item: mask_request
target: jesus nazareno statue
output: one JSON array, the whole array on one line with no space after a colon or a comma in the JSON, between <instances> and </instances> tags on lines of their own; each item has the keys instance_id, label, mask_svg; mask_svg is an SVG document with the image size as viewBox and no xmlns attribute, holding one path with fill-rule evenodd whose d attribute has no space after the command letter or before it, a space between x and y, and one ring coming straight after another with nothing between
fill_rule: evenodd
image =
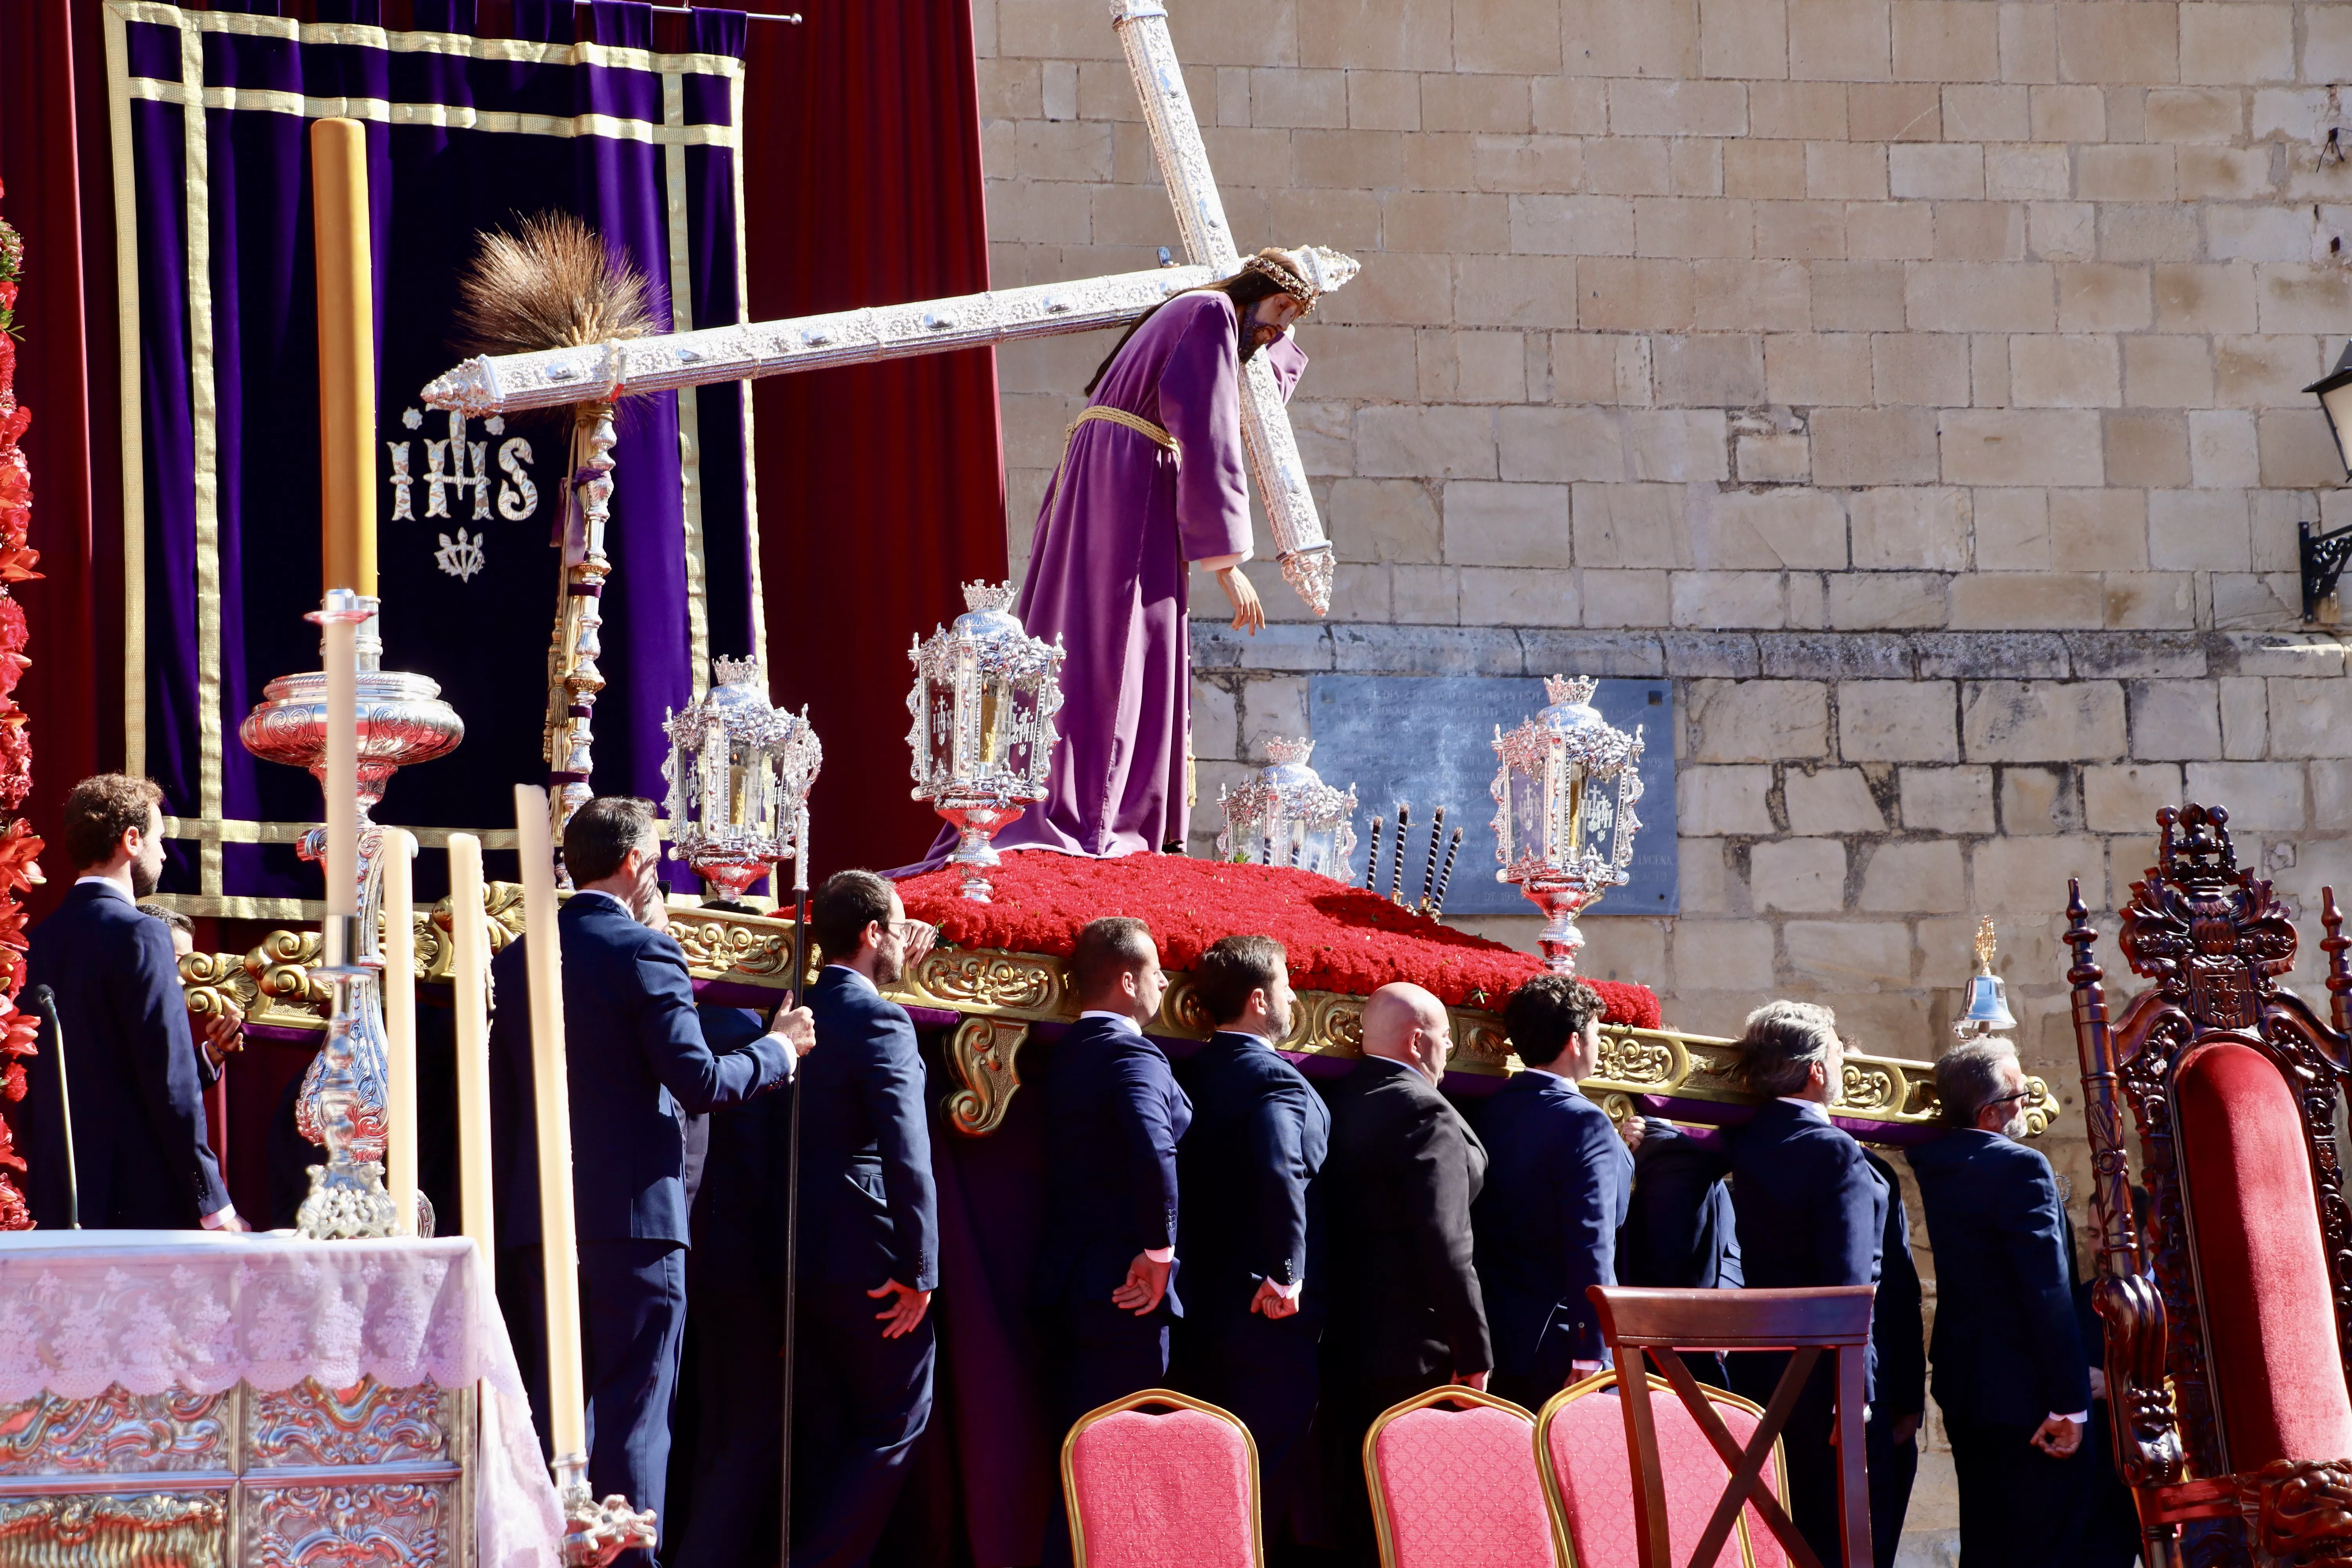
<instances>
[{"instance_id":1,"label":"jesus nazareno statue","mask_svg":"<svg viewBox=\"0 0 2352 1568\"><path fill-rule=\"evenodd\" d=\"M1047 795L996 837L998 849L1035 848L1102 858L1150 851L1185 840L1188 815L1189 692L1188 563L1213 572L1234 610L1233 626L1255 634L1265 614L1241 566L1253 553L1240 406L1244 365L1263 352L1286 398L1307 363L1288 332L1323 294L1353 276L1357 263L1328 249L1261 250L1230 278L1171 298L1132 325L1087 387L1092 400L1069 427L1061 461L1041 508L1016 612L1032 636L1060 639L1067 653ZM932 848L935 860L954 847L952 828Z\"/></svg>"}]
</instances>

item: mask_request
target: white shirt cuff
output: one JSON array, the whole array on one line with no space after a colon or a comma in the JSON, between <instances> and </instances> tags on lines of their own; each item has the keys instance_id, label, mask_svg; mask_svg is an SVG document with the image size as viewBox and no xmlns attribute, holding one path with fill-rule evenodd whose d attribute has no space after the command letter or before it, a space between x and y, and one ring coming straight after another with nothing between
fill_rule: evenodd
<instances>
[{"instance_id":1,"label":"white shirt cuff","mask_svg":"<svg viewBox=\"0 0 2352 1568\"><path fill-rule=\"evenodd\" d=\"M1143 1256L1153 1263L1166 1264L1174 1262L1175 1254L1172 1247L1145 1249Z\"/></svg>"},{"instance_id":2,"label":"white shirt cuff","mask_svg":"<svg viewBox=\"0 0 2352 1568\"><path fill-rule=\"evenodd\" d=\"M225 1229L237 1216L232 1203L213 1213L201 1217L200 1224L203 1228L209 1230Z\"/></svg>"},{"instance_id":3,"label":"white shirt cuff","mask_svg":"<svg viewBox=\"0 0 2352 1568\"><path fill-rule=\"evenodd\" d=\"M2079 1425L2087 1425L2090 1412L2084 1411L2070 1414L2050 1413L2050 1419L2068 1422Z\"/></svg>"},{"instance_id":4,"label":"white shirt cuff","mask_svg":"<svg viewBox=\"0 0 2352 1568\"><path fill-rule=\"evenodd\" d=\"M1213 573L1243 563L1254 558L1254 549L1245 549L1240 552L1224 554L1202 559L1192 563L1202 571Z\"/></svg>"},{"instance_id":5,"label":"white shirt cuff","mask_svg":"<svg viewBox=\"0 0 2352 1568\"><path fill-rule=\"evenodd\" d=\"M765 1037L778 1046L782 1050L786 1065L782 1081L791 1082L796 1076L799 1054L793 1042L782 1035L772 1033Z\"/></svg>"},{"instance_id":6,"label":"white shirt cuff","mask_svg":"<svg viewBox=\"0 0 2352 1568\"><path fill-rule=\"evenodd\" d=\"M1277 1296L1287 1301L1297 1301L1303 1288L1303 1280L1286 1285L1269 1279L1265 1281Z\"/></svg>"}]
</instances>

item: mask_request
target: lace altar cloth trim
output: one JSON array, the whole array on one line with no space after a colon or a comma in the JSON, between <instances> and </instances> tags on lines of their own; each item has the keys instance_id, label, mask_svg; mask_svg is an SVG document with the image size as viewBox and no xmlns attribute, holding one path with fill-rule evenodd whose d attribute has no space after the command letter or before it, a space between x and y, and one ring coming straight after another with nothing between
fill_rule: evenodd
<instances>
[{"instance_id":1,"label":"lace altar cloth trim","mask_svg":"<svg viewBox=\"0 0 2352 1568\"><path fill-rule=\"evenodd\" d=\"M561 1523L551 1478L540 1457L529 1405L504 1325L467 1238L311 1242L283 1234L116 1231L16 1233L0 1240L0 1404L34 1398L91 1399L117 1383L135 1394L224 1391L242 1381L261 1393L287 1390L309 1376L328 1388L346 1388L368 1375L391 1387L480 1385L477 1539L481 1568L555 1568Z\"/></svg>"}]
</instances>

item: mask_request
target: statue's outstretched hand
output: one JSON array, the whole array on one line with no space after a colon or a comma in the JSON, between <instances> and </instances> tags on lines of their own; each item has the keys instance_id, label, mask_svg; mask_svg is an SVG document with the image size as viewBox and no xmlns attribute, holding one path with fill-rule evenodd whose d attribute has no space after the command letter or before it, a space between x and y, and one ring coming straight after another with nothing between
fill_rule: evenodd
<instances>
[{"instance_id":1,"label":"statue's outstretched hand","mask_svg":"<svg viewBox=\"0 0 2352 1568\"><path fill-rule=\"evenodd\" d=\"M1238 565L1219 569L1216 578L1236 613L1231 626L1254 636L1266 625L1265 610L1253 584Z\"/></svg>"}]
</instances>

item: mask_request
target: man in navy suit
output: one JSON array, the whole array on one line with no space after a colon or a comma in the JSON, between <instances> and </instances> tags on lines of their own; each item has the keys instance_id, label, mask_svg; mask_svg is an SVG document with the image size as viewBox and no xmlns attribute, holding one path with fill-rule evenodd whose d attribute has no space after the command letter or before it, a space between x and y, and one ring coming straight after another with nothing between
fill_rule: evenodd
<instances>
[{"instance_id":1,"label":"man in navy suit","mask_svg":"<svg viewBox=\"0 0 2352 1568\"><path fill-rule=\"evenodd\" d=\"M61 903L30 935L26 987L51 986L62 1030L80 1224L86 1228L242 1228L206 1139L199 1063L166 925L143 914L135 900L155 890L164 855L160 789L150 780L109 773L80 781L66 797L64 846L79 875ZM68 1226L67 1142L57 1073L58 1042L46 1025L27 1067L26 1195L37 1225L55 1230Z\"/></svg>"},{"instance_id":2,"label":"man in navy suit","mask_svg":"<svg viewBox=\"0 0 2352 1568\"><path fill-rule=\"evenodd\" d=\"M1931 1348L1934 1394L1946 1418L1958 1489L1963 1568L2050 1563L2076 1485L2065 1460L2080 1447L2093 1399L2071 1289L2071 1240L2051 1167L2042 1153L2021 1143L2026 1079L2013 1050L2002 1042L1978 1042L1954 1047L1936 1064L1937 1089L1950 1132L1910 1151L1937 1265L1938 1301Z\"/></svg>"},{"instance_id":3,"label":"man in navy suit","mask_svg":"<svg viewBox=\"0 0 2352 1568\"><path fill-rule=\"evenodd\" d=\"M1396 982L1368 997L1362 1021L1364 1058L1328 1094L1332 1121L1330 1154L1322 1177L1329 1237L1329 1313L1322 1351L1322 1468L1347 1562L1373 1562L1373 1527L1360 1455L1368 1428L1381 1412L1406 1397L1450 1383L1485 1390L1494 1361L1474 1256L1472 1210L1485 1178L1486 1157L1479 1139L1437 1088L1452 1048L1448 1016L1439 998L1418 985Z\"/></svg>"},{"instance_id":4,"label":"man in navy suit","mask_svg":"<svg viewBox=\"0 0 2352 1568\"><path fill-rule=\"evenodd\" d=\"M922 1067L909 1015L879 994L929 952L932 928L908 920L896 889L869 870L844 870L829 878L813 901L810 923L827 963L810 994L819 1047L794 1091L803 1095L796 1154L800 1192L799 1311L795 1363L795 1513L792 1568L860 1568L869 1561L905 1480L909 1457L931 1414L935 1343L928 1306L939 1281L939 1219Z\"/></svg>"},{"instance_id":5,"label":"man in navy suit","mask_svg":"<svg viewBox=\"0 0 2352 1568\"><path fill-rule=\"evenodd\" d=\"M1143 921L1105 916L1079 933L1070 965L1082 1016L1059 1041L1046 1068L1042 1095L1049 1196L1036 1277L1048 1381L1046 1405L1056 1443L1080 1415L1118 1397L1167 1383L1170 1325L1183 1310L1173 1280L1179 1210L1177 1150L1193 1114L1161 1048L1141 1030L1157 1015L1166 986L1155 943ZM1048 1564L1071 1561L1066 1520L1058 1500L1045 1547Z\"/></svg>"},{"instance_id":6,"label":"man in navy suit","mask_svg":"<svg viewBox=\"0 0 2352 1568\"><path fill-rule=\"evenodd\" d=\"M1487 1155L1486 1183L1473 1211L1476 1264L1495 1352L1491 1391L1533 1410L1570 1384L1601 1370L1610 1360L1586 1288L1615 1285L1614 1239L1628 1209L1633 1160L1606 1113L1580 1092L1577 1081L1597 1068L1604 1003L1595 989L1571 976L1546 973L1520 986L1506 1003L1503 1020L1523 1068L1479 1109L1478 1130Z\"/></svg>"},{"instance_id":7,"label":"man in navy suit","mask_svg":"<svg viewBox=\"0 0 2352 1568\"><path fill-rule=\"evenodd\" d=\"M1738 1289L1745 1284L1728 1184L1727 1141L1718 1134L1695 1135L1659 1117L1633 1117L1627 1120L1621 1134L1634 1156L1633 1179L1626 1222L1620 1231L1616 1261L1620 1282L1630 1287L1684 1289Z\"/></svg>"},{"instance_id":8,"label":"man in navy suit","mask_svg":"<svg viewBox=\"0 0 2352 1568\"><path fill-rule=\"evenodd\" d=\"M1751 1013L1740 1041L1746 1084L1765 1101L1732 1139L1731 1180L1746 1286L1758 1289L1877 1285L1890 1194L1852 1137L1831 1123L1826 1110L1842 1082L1843 1050L1830 1008L1784 1000ZM1833 1368L1825 1356L1809 1381L1784 1431L1791 1519L1823 1562L1840 1561L1841 1521L1837 1491L1838 1457L1831 1440L1835 1415ZM1768 1403L1787 1360L1786 1354L1751 1352L1729 1357L1734 1387L1759 1403ZM1865 1400L1874 1396L1874 1370L1866 1363Z\"/></svg>"},{"instance_id":9,"label":"man in navy suit","mask_svg":"<svg viewBox=\"0 0 2352 1568\"><path fill-rule=\"evenodd\" d=\"M1908 1219L1895 1169L1876 1152L1864 1148L1864 1158L1889 1193L1882 1246L1881 1277L1873 1309L1871 1348L1877 1380L1864 1434L1874 1549L1874 1568L1894 1568L1918 1463L1917 1432L1924 1419L1927 1373L1922 1291L1911 1249Z\"/></svg>"},{"instance_id":10,"label":"man in navy suit","mask_svg":"<svg viewBox=\"0 0 2352 1568\"><path fill-rule=\"evenodd\" d=\"M593 1494L622 1493L635 1508L660 1510L665 1489L671 1417L685 1315L685 1250L690 1239L684 1181L686 1118L763 1093L785 1082L814 1035L805 1008L781 1016L775 1031L725 1057L714 1057L702 1036L683 950L644 919L661 899L655 880L660 847L650 802L603 796L582 806L565 830L564 856L578 888L558 915L587 1401L588 1483ZM544 1387L543 1308L538 1263L541 1233L528 983L523 954L528 936L509 945L493 965L499 1005L491 1037L493 1121L506 1161L495 1182L501 1302L520 1358ZM639 1550L622 1558L644 1568L651 1555Z\"/></svg>"},{"instance_id":11,"label":"man in navy suit","mask_svg":"<svg viewBox=\"0 0 2352 1568\"><path fill-rule=\"evenodd\" d=\"M1192 966L1196 994L1216 1030L1205 1047L1179 1068L1195 1113L1180 1148L1178 1168L1188 1215L1185 1229L1186 1316L1175 1326L1171 1375L1176 1387L1233 1412L1247 1426L1257 1446L1267 1536L1278 1546L1286 1542L1300 1447L1317 1404L1320 1288L1310 1301L1305 1290L1309 1264L1320 1251L1319 1196L1314 1186L1329 1142L1329 1111L1301 1073L1274 1048L1291 1033L1294 999L1282 945L1268 936L1239 935L1219 939Z\"/></svg>"}]
</instances>

